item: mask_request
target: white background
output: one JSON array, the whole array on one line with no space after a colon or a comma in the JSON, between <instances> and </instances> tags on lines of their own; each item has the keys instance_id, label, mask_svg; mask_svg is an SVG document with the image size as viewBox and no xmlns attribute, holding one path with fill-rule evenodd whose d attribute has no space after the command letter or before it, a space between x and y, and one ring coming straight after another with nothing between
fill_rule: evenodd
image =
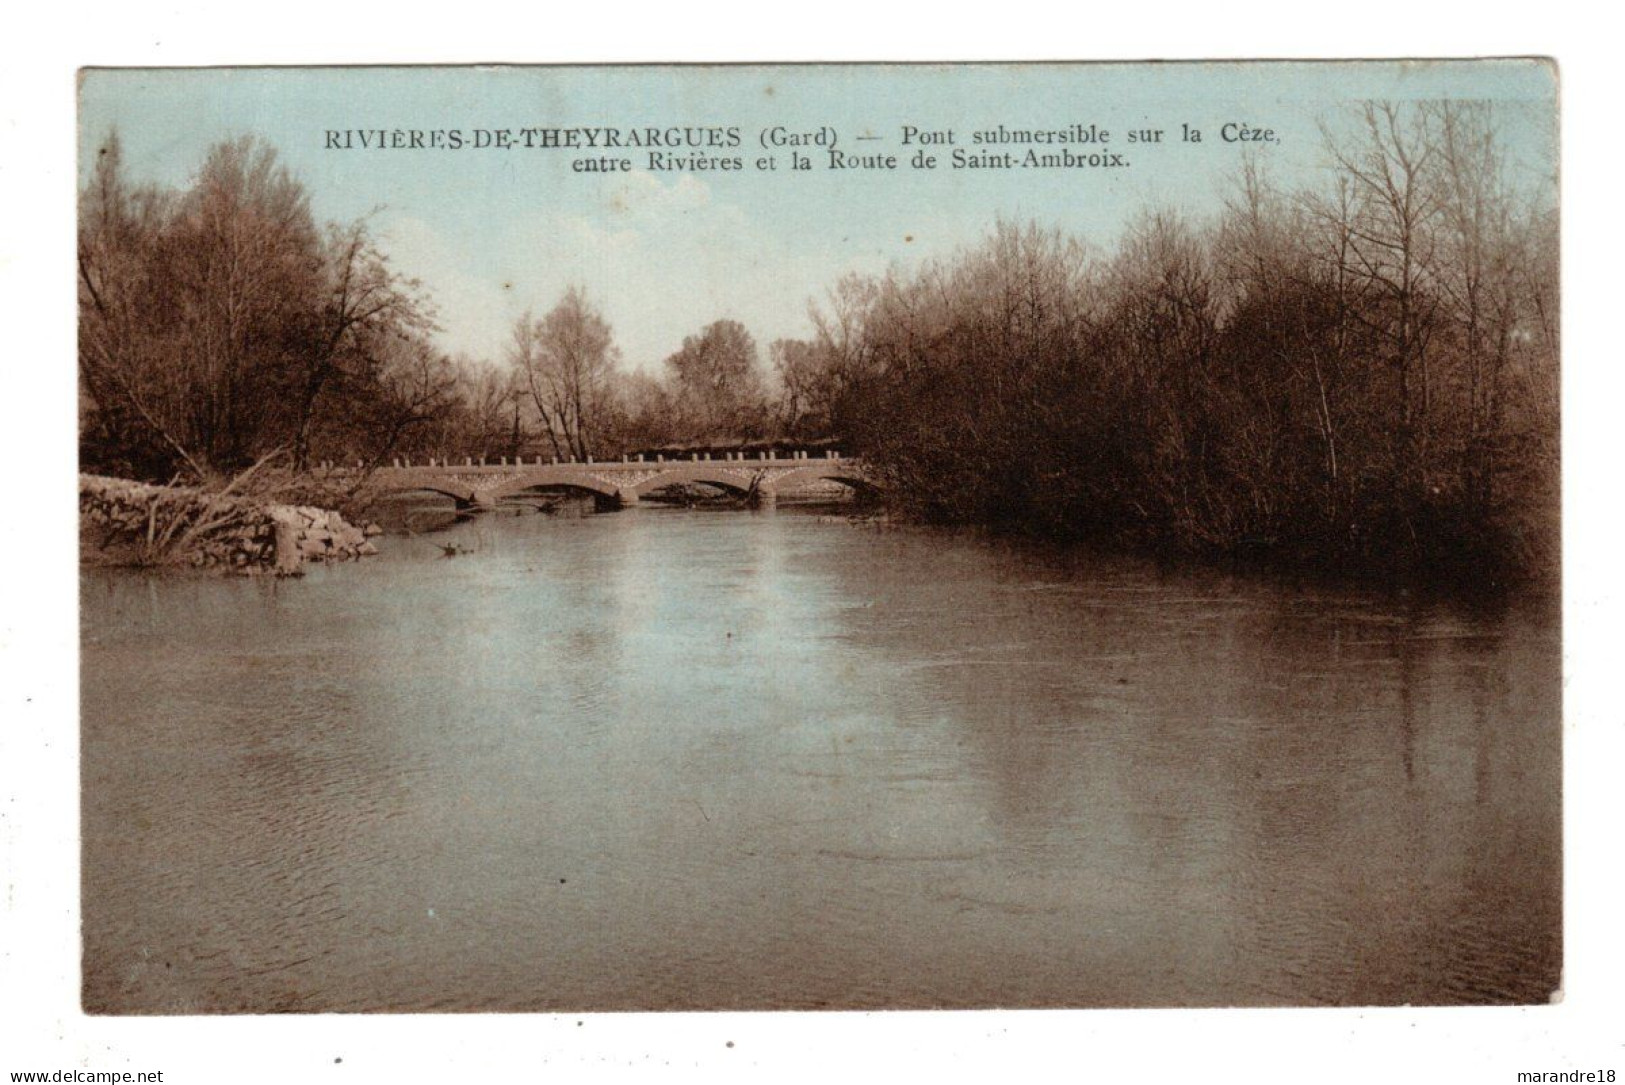
<instances>
[{"instance_id":1,"label":"white background","mask_svg":"<svg viewBox=\"0 0 1625 1085\"><path fill-rule=\"evenodd\" d=\"M165 1082L380 1082L612 1080L658 1074L709 1080L1047 1078L1075 1081L1510 1082L1520 1070L1625 1070L1625 1004L1621 995L1621 745L1620 535L1621 283L1621 38L1611 21L1558 3L1424 5L1420 2L1095 5L1015 2L902 11L850 0L793 5L664 3L642 11L599 3L561 12L552 5L319 3L186 3L11 7L0 27L0 476L4 481L0 605L0 1083L16 1070L165 1070ZM77 66L374 63L1475 56L1555 55L1561 64L1563 109L1567 976L1561 1005L1520 1009L892 1014L757 1014L90 1019L78 1012L74 214L74 73Z\"/></svg>"}]
</instances>

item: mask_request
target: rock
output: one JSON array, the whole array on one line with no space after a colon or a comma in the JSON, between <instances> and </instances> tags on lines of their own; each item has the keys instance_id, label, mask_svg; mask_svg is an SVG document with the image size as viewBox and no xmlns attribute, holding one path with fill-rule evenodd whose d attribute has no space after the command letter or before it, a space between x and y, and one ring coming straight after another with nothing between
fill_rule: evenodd
<instances>
[{"instance_id":1,"label":"rock","mask_svg":"<svg viewBox=\"0 0 1625 1085\"><path fill-rule=\"evenodd\" d=\"M155 514L158 527L195 525L204 514L213 519L226 515L231 521L191 541L185 552L171 557L195 567L214 567L246 575L269 567L282 576L301 575L303 560L346 560L378 552L366 540L383 532L374 522L359 526L348 523L337 511L311 506L268 505L241 498L207 494L189 488L157 486L125 479L80 475L79 502L82 529L90 529L110 543L120 537L138 549L143 546Z\"/></svg>"}]
</instances>

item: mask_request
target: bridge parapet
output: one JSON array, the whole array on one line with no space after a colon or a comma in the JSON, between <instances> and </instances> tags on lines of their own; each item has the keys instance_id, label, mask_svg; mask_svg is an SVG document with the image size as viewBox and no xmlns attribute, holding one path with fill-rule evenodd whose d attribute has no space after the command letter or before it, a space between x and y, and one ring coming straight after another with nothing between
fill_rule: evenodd
<instances>
[{"instance_id":1,"label":"bridge parapet","mask_svg":"<svg viewBox=\"0 0 1625 1085\"><path fill-rule=\"evenodd\" d=\"M723 462L769 466L782 464L839 462L850 465L858 461L845 458L838 452L827 451L815 456L805 451L787 452L781 455L749 456L742 453L724 453L718 457L708 452L697 452L684 456L649 455L639 454L601 461L590 456L580 459L573 457L511 457L435 456L423 457L414 462L414 457L393 457L389 465L392 469L427 468L462 470L562 466L612 467L651 463L668 464L703 462ZM338 475L365 468L365 461L358 461L354 468L332 461L324 461L318 466Z\"/></svg>"}]
</instances>

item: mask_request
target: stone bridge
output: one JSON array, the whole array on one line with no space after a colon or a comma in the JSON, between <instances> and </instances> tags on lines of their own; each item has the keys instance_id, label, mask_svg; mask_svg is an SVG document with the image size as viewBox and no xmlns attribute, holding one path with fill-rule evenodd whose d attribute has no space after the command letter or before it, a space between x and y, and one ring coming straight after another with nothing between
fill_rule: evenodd
<instances>
[{"instance_id":1,"label":"stone bridge","mask_svg":"<svg viewBox=\"0 0 1625 1085\"><path fill-rule=\"evenodd\" d=\"M399 459L372 472L370 486L382 493L425 491L451 496L462 508L493 506L502 499L537 490L572 490L589 493L621 508L635 505L644 493L675 484L704 484L744 496L754 484L759 500L770 504L779 493L792 493L821 481L833 481L859 491L870 488L859 460L842 458L836 452L815 457L803 451L762 455L726 454L720 459L698 452L688 459L629 457L616 461L561 462L550 459L503 458L496 462L466 458L459 463L438 457L419 463Z\"/></svg>"}]
</instances>

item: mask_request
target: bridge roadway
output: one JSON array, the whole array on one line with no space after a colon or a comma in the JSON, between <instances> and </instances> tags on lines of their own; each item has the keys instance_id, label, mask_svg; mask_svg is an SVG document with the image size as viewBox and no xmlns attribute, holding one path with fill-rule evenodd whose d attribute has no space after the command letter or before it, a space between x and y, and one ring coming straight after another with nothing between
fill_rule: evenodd
<instances>
[{"instance_id":1,"label":"bridge roadway","mask_svg":"<svg viewBox=\"0 0 1625 1085\"><path fill-rule=\"evenodd\" d=\"M497 463L464 459L459 465L438 457L422 463L399 460L373 471L370 487L386 493L428 491L450 496L462 507L491 507L504 498L534 490L565 489L589 492L621 507L635 506L642 494L673 484L705 484L743 495L754 485L762 503L771 503L779 493L791 493L821 481L835 481L858 491L869 487L859 460L842 458L837 454L786 453L768 456L737 456L715 459L699 453L688 459L631 457L609 462L554 462L549 459L503 458Z\"/></svg>"}]
</instances>

